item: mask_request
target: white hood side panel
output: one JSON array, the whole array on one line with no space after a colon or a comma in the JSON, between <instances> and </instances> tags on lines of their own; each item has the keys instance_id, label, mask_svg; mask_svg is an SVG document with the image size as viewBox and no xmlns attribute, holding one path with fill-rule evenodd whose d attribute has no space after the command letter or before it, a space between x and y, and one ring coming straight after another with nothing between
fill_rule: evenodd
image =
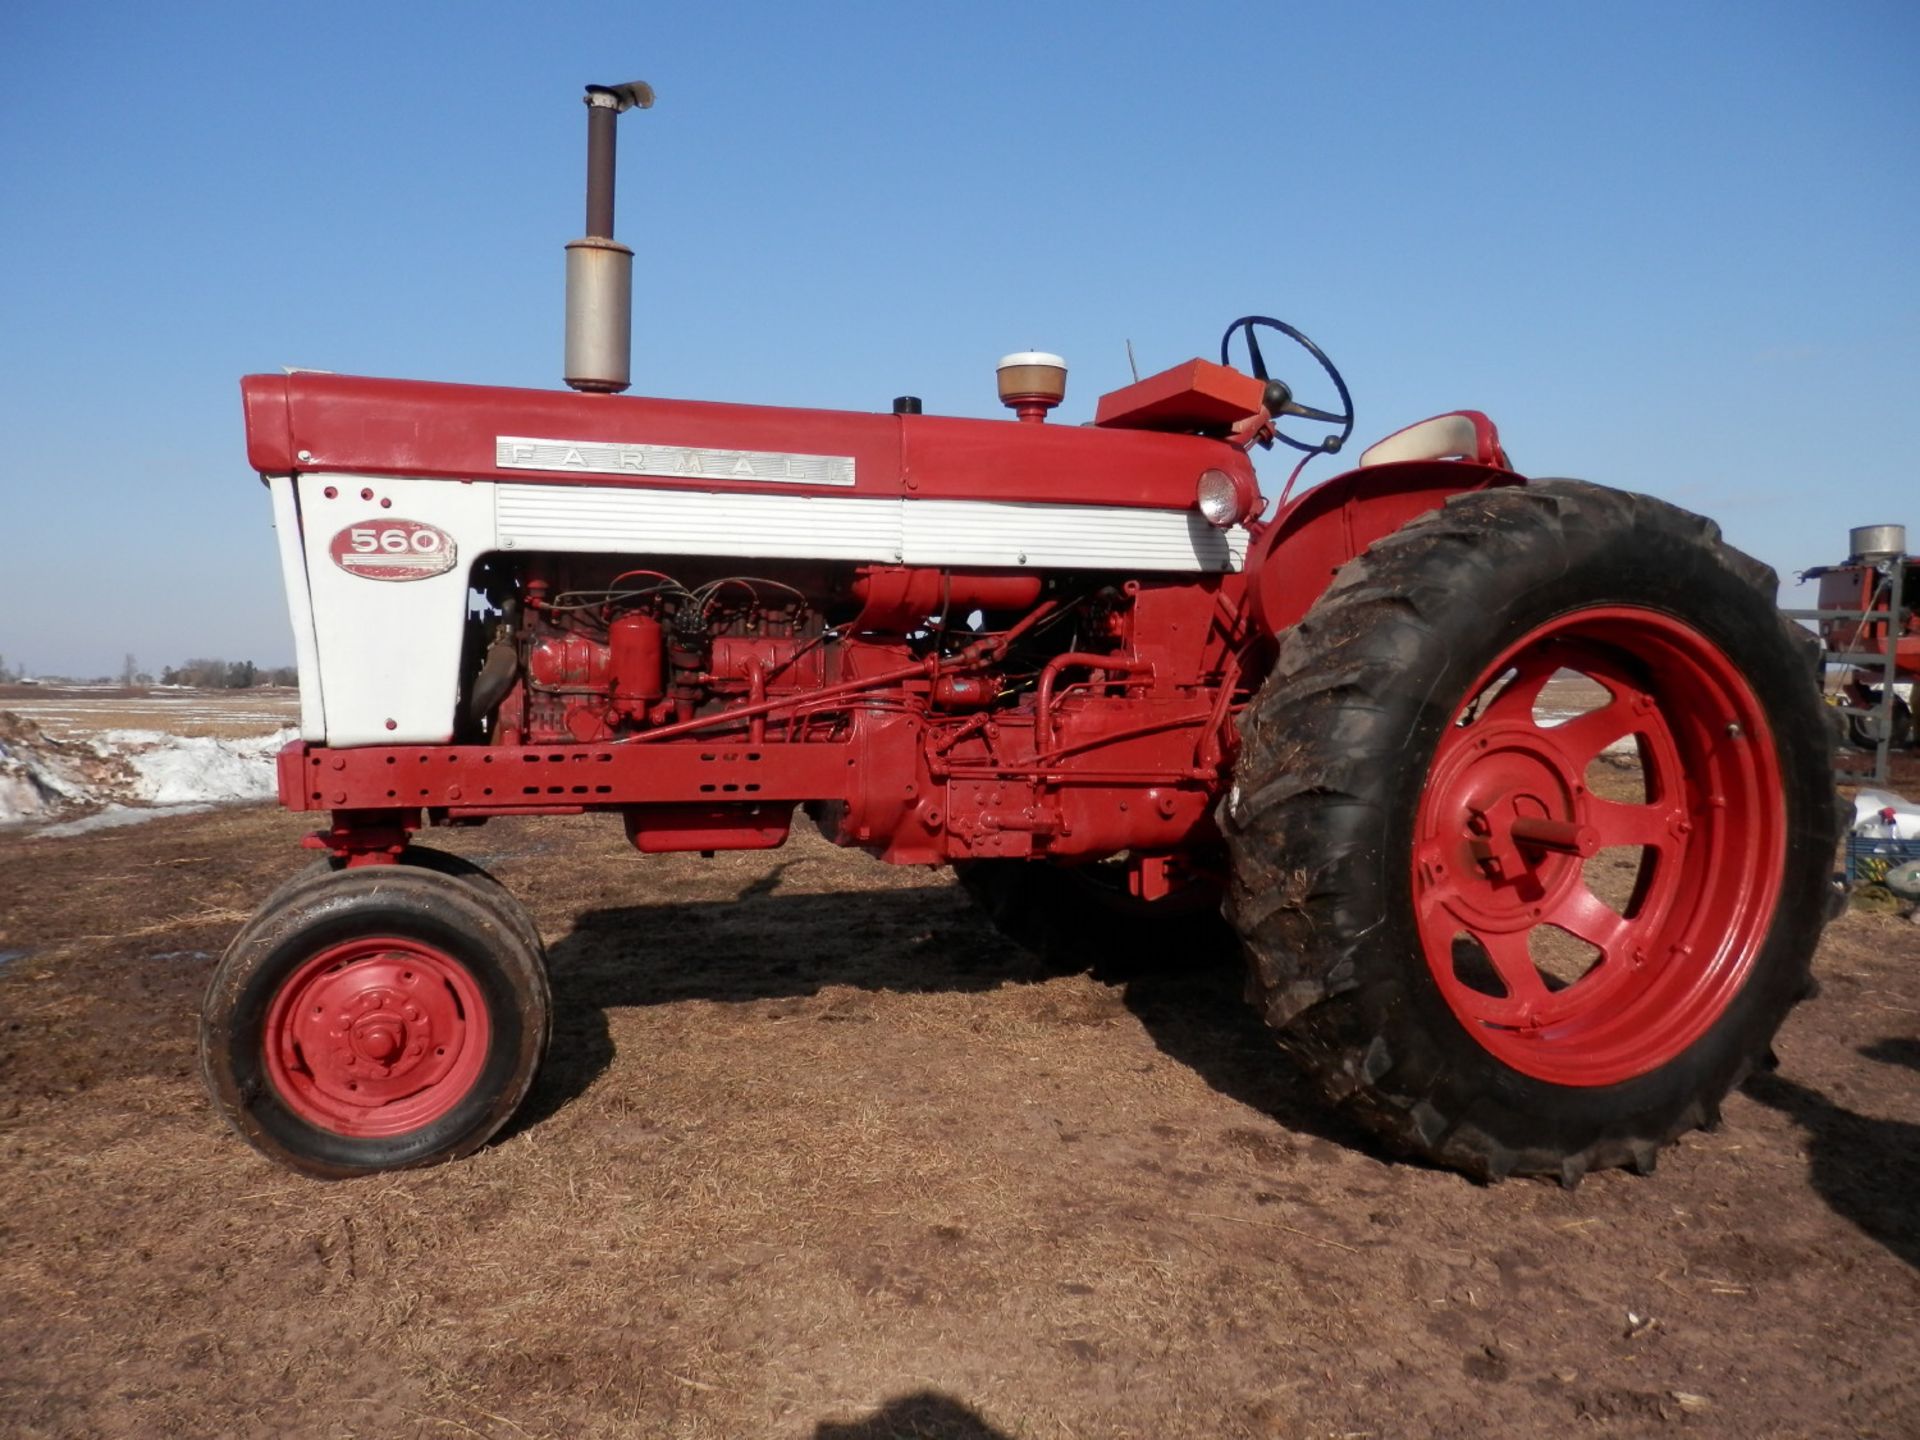
<instances>
[{"instance_id":1,"label":"white hood side panel","mask_svg":"<svg viewBox=\"0 0 1920 1440\"><path fill-rule=\"evenodd\" d=\"M284 586L294 641L301 709L300 732L303 740L323 742L326 733L324 699L295 481L289 474L267 477Z\"/></svg>"},{"instance_id":2,"label":"white hood side panel","mask_svg":"<svg viewBox=\"0 0 1920 1440\"><path fill-rule=\"evenodd\" d=\"M453 737L471 566L496 546L493 484L316 473L299 475L295 484L313 637L316 708L329 746L445 743ZM412 579L386 578L376 564L387 552L378 542L410 526L434 526L454 543L454 563L445 572ZM353 573L335 558L335 540L351 557L366 545L369 573ZM299 629L295 583L283 541L283 560ZM300 655L303 697L307 694L308 659ZM316 740L306 713L303 701L303 735Z\"/></svg>"},{"instance_id":3,"label":"white hood side panel","mask_svg":"<svg viewBox=\"0 0 1920 1440\"><path fill-rule=\"evenodd\" d=\"M491 551L778 557L934 565L961 564L1183 572L1237 571L1244 565L1246 533L1214 531L1193 511L998 502L948 501L380 478L320 473L276 481L275 501L297 643L304 625L312 639L300 652L304 736L336 746L445 743L453 737L471 565ZM450 541L453 564L436 574L433 563ZM298 533L299 550L290 551L286 536Z\"/></svg>"}]
</instances>

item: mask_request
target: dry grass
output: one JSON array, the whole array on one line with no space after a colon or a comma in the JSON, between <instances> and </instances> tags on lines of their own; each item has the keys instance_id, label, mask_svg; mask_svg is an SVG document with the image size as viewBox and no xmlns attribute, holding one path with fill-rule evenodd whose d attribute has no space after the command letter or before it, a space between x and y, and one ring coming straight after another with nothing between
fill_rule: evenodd
<instances>
[{"instance_id":1,"label":"dry grass","mask_svg":"<svg viewBox=\"0 0 1920 1440\"><path fill-rule=\"evenodd\" d=\"M298 818L250 808L62 841L0 840L0 949L28 952L0 966L0 1294L0 1412L16 1435L312 1434L350 1436L997 1437L1587 1434L1910 1435L1916 1388L1920 989L1912 928L1883 917L1846 917L1822 953L1827 992L1789 1025L1781 1075L1731 1103L1726 1129L1682 1144L1653 1179L1600 1175L1573 1194L1530 1182L1480 1189L1456 1176L1386 1161L1315 1105L1238 1002L1236 979L1173 955L1165 974L1123 987L1042 975L991 937L943 874L889 870L806 837L770 854L636 860L608 822L533 821L435 837L487 863L531 906L549 941L561 1014L553 1059L521 1125L456 1167L327 1186L284 1174L247 1151L208 1112L193 1071L193 1015L212 960L252 900L298 863Z\"/></svg>"}]
</instances>

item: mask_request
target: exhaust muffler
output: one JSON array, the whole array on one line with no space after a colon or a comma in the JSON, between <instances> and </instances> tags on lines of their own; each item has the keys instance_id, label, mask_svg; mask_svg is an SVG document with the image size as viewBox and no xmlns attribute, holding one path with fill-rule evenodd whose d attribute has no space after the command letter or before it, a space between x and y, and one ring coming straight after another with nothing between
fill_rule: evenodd
<instances>
[{"instance_id":1,"label":"exhaust muffler","mask_svg":"<svg viewBox=\"0 0 1920 1440\"><path fill-rule=\"evenodd\" d=\"M586 234L566 246L566 317L564 375L566 385L584 392L617 393L630 386L632 250L613 239L617 116L629 108L651 108L655 98L649 85L639 81L617 86L588 85L584 99L589 111Z\"/></svg>"}]
</instances>

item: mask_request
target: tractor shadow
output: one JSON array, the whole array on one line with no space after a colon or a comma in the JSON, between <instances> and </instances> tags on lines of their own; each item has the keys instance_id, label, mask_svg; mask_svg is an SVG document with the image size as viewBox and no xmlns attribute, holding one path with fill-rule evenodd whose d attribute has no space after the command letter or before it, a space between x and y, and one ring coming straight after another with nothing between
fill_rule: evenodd
<instances>
[{"instance_id":1,"label":"tractor shadow","mask_svg":"<svg viewBox=\"0 0 1920 1440\"><path fill-rule=\"evenodd\" d=\"M936 1391L924 1390L890 1399L881 1408L860 1419L849 1421L821 1421L814 1429L813 1440L1015 1440L1012 1436L992 1425L970 1406Z\"/></svg>"},{"instance_id":2,"label":"tractor shadow","mask_svg":"<svg viewBox=\"0 0 1920 1440\"><path fill-rule=\"evenodd\" d=\"M985 993L1005 986L1043 983L1057 974L1002 938L956 885L806 895L782 892L762 878L731 901L667 901L587 910L549 949L554 1007L552 1046L534 1090L505 1135L538 1125L584 1092L613 1062L615 1049L607 1016L615 1010L695 1001L736 1004L813 996L829 986L899 993ZM1384 1158L1369 1136L1329 1113L1242 997L1243 974L1238 957L1203 963L1176 954L1161 968L1116 987L1122 1002L1164 1054L1190 1068L1218 1092L1270 1116L1289 1130Z\"/></svg>"},{"instance_id":3,"label":"tractor shadow","mask_svg":"<svg viewBox=\"0 0 1920 1440\"><path fill-rule=\"evenodd\" d=\"M1865 1116L1837 1104L1822 1093L1772 1072L1751 1077L1743 1090L1751 1098L1790 1117L1808 1133L1809 1180L1831 1209L1911 1266L1920 1270L1920 1124ZM1867 1059L1920 1071L1920 1038L1890 1037L1859 1048L1858 1053Z\"/></svg>"}]
</instances>

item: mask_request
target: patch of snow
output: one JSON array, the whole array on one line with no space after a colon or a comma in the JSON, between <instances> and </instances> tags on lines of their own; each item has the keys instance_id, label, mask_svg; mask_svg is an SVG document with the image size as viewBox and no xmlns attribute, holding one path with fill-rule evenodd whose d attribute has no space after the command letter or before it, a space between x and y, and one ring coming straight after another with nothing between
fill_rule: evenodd
<instances>
[{"instance_id":1,"label":"patch of snow","mask_svg":"<svg viewBox=\"0 0 1920 1440\"><path fill-rule=\"evenodd\" d=\"M99 777L90 772L97 768L98 756L88 747L55 740L44 735L33 723L0 713L0 824L49 816L88 802Z\"/></svg>"},{"instance_id":2,"label":"patch of snow","mask_svg":"<svg viewBox=\"0 0 1920 1440\"><path fill-rule=\"evenodd\" d=\"M64 820L38 833L56 837L129 824L164 813L180 813L217 804L270 798L275 792L275 756L298 732L290 727L248 737L187 737L150 729L111 729L86 739L49 736L27 717L0 711L0 824L40 820Z\"/></svg>"},{"instance_id":3,"label":"patch of snow","mask_svg":"<svg viewBox=\"0 0 1920 1440\"><path fill-rule=\"evenodd\" d=\"M238 739L164 736L144 750L127 743L127 758L136 774L136 796L158 806L271 798L276 792L274 757L298 732L291 728L265 735ZM117 734L135 734L143 732L106 732L109 744Z\"/></svg>"}]
</instances>

